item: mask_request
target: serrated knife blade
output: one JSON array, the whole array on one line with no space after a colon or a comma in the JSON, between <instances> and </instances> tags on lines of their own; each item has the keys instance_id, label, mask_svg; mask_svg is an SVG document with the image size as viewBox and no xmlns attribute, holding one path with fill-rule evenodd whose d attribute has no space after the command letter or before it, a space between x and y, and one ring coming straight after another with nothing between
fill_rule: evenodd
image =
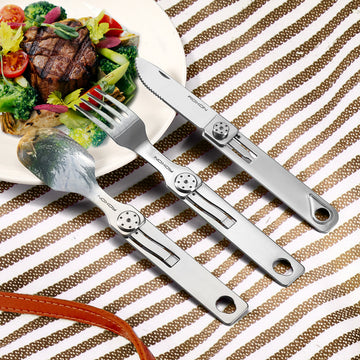
<instances>
[{"instance_id":1,"label":"serrated knife blade","mask_svg":"<svg viewBox=\"0 0 360 360\"><path fill-rule=\"evenodd\" d=\"M202 130L203 137L272 193L281 200L315 229L324 233L330 231L338 221L338 213L331 205L278 163L247 138L231 123L183 86L162 70L150 62L142 58L136 58L136 65L140 80L149 90L189 121Z\"/></svg>"}]
</instances>

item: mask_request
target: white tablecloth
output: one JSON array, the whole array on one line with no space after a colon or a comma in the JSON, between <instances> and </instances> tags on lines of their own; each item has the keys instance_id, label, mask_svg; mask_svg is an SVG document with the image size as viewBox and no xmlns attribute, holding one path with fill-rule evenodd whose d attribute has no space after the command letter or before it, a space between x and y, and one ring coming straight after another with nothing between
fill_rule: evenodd
<instances>
[{"instance_id":1,"label":"white tablecloth","mask_svg":"<svg viewBox=\"0 0 360 360\"><path fill-rule=\"evenodd\" d=\"M334 206L341 216L337 225L328 235L320 233L310 227L254 180L205 142L194 127L178 115L167 133L157 144L158 149L180 164L187 165L223 197L306 267L306 273L289 287L283 288L267 277L238 250L167 190L160 175L140 158L120 169L99 178L99 183L111 195L140 209L152 222L245 300L249 303L249 313L231 327L221 324L110 229L101 211L79 195L55 192L44 186L31 186L0 182L0 290L4 291L43 295L82 302L108 310L127 321L159 360L194 359L240 360L289 359L360 359L360 244L360 184L360 131L359 120L360 98L360 1L337 0L259 0L251 1L159 0L158 4L167 14L178 31L185 49L187 65L187 87L233 123L251 140ZM107 331L67 321L34 316L0 313L0 359L138 359L131 344Z\"/></svg>"}]
</instances>

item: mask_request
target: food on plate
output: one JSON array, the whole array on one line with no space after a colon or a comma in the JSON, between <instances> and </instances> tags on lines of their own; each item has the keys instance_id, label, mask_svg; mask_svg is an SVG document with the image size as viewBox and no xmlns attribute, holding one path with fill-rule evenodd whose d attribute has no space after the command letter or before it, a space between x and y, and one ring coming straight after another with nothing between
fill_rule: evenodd
<instances>
[{"instance_id":1,"label":"food on plate","mask_svg":"<svg viewBox=\"0 0 360 360\"><path fill-rule=\"evenodd\" d=\"M137 56L137 47L131 45L129 46L119 47L113 50L109 49L100 49L99 51L102 56L99 63L100 64L100 68L105 74L109 74L121 65L127 62L129 63L128 69L124 75L119 81L116 85L119 88L121 88L126 98L130 99L134 96L135 92L136 86L134 81L137 75L135 60Z\"/></svg>"},{"instance_id":2,"label":"food on plate","mask_svg":"<svg viewBox=\"0 0 360 360\"><path fill-rule=\"evenodd\" d=\"M31 27L25 32L22 47L29 57L29 64L28 73L31 86L37 89L41 100L46 102L50 94L55 91L59 91L63 94L67 94L79 88L89 88L97 72L96 64L97 60L95 45L91 42L88 29L82 25L79 21L70 20L66 20L61 22L73 28L78 27L78 36L72 40L66 40L56 35L53 28L44 27Z\"/></svg>"},{"instance_id":3,"label":"food on plate","mask_svg":"<svg viewBox=\"0 0 360 360\"><path fill-rule=\"evenodd\" d=\"M88 93L97 96L95 89L99 88L126 103L130 101L136 92L136 85L134 81L136 77L135 60L138 53L139 37L126 31L117 21L103 11L96 17L85 17L78 19L68 18L66 9L46 1L39 1L30 4L23 9L15 5L5 5L0 11L0 58L1 62L0 87L0 120L2 131L14 135L23 135L32 128L53 127L63 124L67 127L69 135L85 147L100 145L107 136L103 131L75 110L75 105L80 105L90 111L92 110L81 102L82 98L89 100Z\"/></svg>"},{"instance_id":4,"label":"food on plate","mask_svg":"<svg viewBox=\"0 0 360 360\"><path fill-rule=\"evenodd\" d=\"M33 26L39 26L43 22L44 22L46 17L53 9L58 8L60 12L59 16L56 20L63 20L67 18L67 15L65 9L61 7L57 7L57 6L46 1L39 1L31 4L25 7L24 11L25 21L25 28L27 29Z\"/></svg>"},{"instance_id":5,"label":"food on plate","mask_svg":"<svg viewBox=\"0 0 360 360\"><path fill-rule=\"evenodd\" d=\"M4 131L10 134L15 135L25 135L28 131L30 129L46 127L55 127L61 125L59 118L60 113L54 113L53 111L43 110L37 110L32 112L30 118L26 121L15 121L10 113L4 113L0 115Z\"/></svg>"},{"instance_id":6,"label":"food on plate","mask_svg":"<svg viewBox=\"0 0 360 360\"><path fill-rule=\"evenodd\" d=\"M37 97L36 90L32 87L30 85L24 86L21 85L12 80L6 80L4 78L0 80L0 112L12 114L15 119L27 119L30 117L32 110L36 103Z\"/></svg>"},{"instance_id":7,"label":"food on plate","mask_svg":"<svg viewBox=\"0 0 360 360\"><path fill-rule=\"evenodd\" d=\"M29 60L27 53L22 50L19 50L15 52L11 52L4 56L3 57L3 73L6 78L14 78L19 76L24 73L25 70L28 64Z\"/></svg>"},{"instance_id":8,"label":"food on plate","mask_svg":"<svg viewBox=\"0 0 360 360\"><path fill-rule=\"evenodd\" d=\"M24 22L25 16L23 9L18 6L14 5L5 5L0 11L0 22L5 22L11 24L20 24Z\"/></svg>"}]
</instances>

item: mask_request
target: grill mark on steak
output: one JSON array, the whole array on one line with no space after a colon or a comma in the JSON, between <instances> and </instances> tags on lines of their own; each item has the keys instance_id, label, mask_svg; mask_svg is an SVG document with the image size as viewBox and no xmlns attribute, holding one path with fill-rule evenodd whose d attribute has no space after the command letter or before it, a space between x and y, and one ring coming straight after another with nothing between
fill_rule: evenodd
<instances>
[{"instance_id":1,"label":"grill mark on steak","mask_svg":"<svg viewBox=\"0 0 360 360\"><path fill-rule=\"evenodd\" d=\"M39 31L36 32L35 39L31 44L30 42L30 48L25 47L24 49L28 54L29 55L34 55L38 47L39 39L43 36L44 30L44 28L39 28Z\"/></svg>"},{"instance_id":2,"label":"grill mark on steak","mask_svg":"<svg viewBox=\"0 0 360 360\"><path fill-rule=\"evenodd\" d=\"M56 54L60 53L60 52L64 45L64 39L59 38L56 43L51 54L50 55L48 60L45 66L44 66L40 72L40 76L42 79L46 78L49 74L54 63Z\"/></svg>"},{"instance_id":3,"label":"grill mark on steak","mask_svg":"<svg viewBox=\"0 0 360 360\"><path fill-rule=\"evenodd\" d=\"M81 88L87 88L96 74L96 53L95 48L90 39L88 29L79 22L74 20L66 20L61 22L69 26L75 27L79 27L78 31L79 35L76 39L70 40L66 40L57 36L52 28L44 27L31 27L24 35L23 49L28 53L30 62L28 69L29 80L32 86L38 89L41 98L45 102L51 92L58 90L65 96L72 91Z\"/></svg>"},{"instance_id":4,"label":"grill mark on steak","mask_svg":"<svg viewBox=\"0 0 360 360\"><path fill-rule=\"evenodd\" d=\"M79 61L84 58L84 54L85 52L91 44L91 41L89 37L84 37L81 41L77 52L73 60L73 62L78 65L77 66L81 65L83 68L87 69L87 66L83 66L83 64ZM66 69L62 77L63 82L64 81L69 81L70 77L70 73L74 70L74 67L69 64L69 65Z\"/></svg>"}]
</instances>

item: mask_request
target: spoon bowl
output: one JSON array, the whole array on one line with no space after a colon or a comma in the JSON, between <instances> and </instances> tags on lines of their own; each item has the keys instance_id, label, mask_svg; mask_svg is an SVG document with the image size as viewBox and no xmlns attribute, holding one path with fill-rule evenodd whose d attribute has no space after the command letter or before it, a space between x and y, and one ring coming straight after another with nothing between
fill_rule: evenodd
<instances>
[{"instance_id":1,"label":"spoon bowl","mask_svg":"<svg viewBox=\"0 0 360 360\"><path fill-rule=\"evenodd\" d=\"M95 162L93 158L84 148L61 131L55 128L41 128L35 129L28 133L20 139L17 149L18 158L23 165L47 185L55 190L67 192L74 192L87 196L92 190L95 183L97 184L95 174Z\"/></svg>"}]
</instances>

